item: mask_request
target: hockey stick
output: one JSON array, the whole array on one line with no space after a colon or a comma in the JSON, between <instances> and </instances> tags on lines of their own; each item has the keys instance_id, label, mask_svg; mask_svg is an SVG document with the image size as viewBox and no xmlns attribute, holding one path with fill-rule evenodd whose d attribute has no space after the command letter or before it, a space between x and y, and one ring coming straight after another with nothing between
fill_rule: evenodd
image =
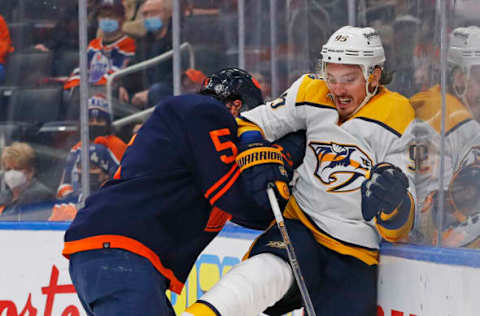
<instances>
[{"instance_id":1,"label":"hockey stick","mask_svg":"<svg viewBox=\"0 0 480 316\"><path fill-rule=\"evenodd\" d=\"M267 189L267 193L272 210L274 214L277 225L281 233L283 240L285 244L290 264L304 303L305 310L308 316L316 316L313 305L300 268L294 249L293 245L291 243L280 208L273 189L274 185L270 183Z\"/></svg>"}]
</instances>

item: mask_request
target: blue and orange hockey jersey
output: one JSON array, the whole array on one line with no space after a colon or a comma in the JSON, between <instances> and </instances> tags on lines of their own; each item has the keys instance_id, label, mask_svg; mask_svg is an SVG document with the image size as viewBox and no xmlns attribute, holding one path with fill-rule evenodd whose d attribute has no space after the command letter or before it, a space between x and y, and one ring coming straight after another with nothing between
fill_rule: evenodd
<instances>
[{"instance_id":1,"label":"blue and orange hockey jersey","mask_svg":"<svg viewBox=\"0 0 480 316\"><path fill-rule=\"evenodd\" d=\"M170 281L170 290L180 293L190 270L199 254L219 232L230 218L252 227L265 228L273 218L271 212L255 207L241 185L240 171L235 162L237 151L237 126L233 117L223 104L211 97L196 95L186 95L168 98L158 106L134 138L132 138L114 178L87 199L85 207L79 212L66 233L63 254L67 257L73 253L94 249L111 248L125 249L149 259L156 269Z\"/></svg>"},{"instance_id":2,"label":"blue and orange hockey jersey","mask_svg":"<svg viewBox=\"0 0 480 316\"><path fill-rule=\"evenodd\" d=\"M72 147L65 163L64 171L57 192L57 199L64 199L69 195L73 193L79 194L81 189L80 178L78 167L80 163L81 149L81 142L79 142ZM116 168L121 160L127 146L121 139L114 135L98 136L93 142L93 144L99 144L105 146L110 154L110 164Z\"/></svg>"},{"instance_id":3,"label":"blue and orange hockey jersey","mask_svg":"<svg viewBox=\"0 0 480 316\"><path fill-rule=\"evenodd\" d=\"M102 38L97 38L91 41L89 44L87 52L88 62L88 83L94 85L105 85L107 81L106 76L126 67L134 56L136 51L136 46L135 41L132 37L124 36L112 43L107 44L103 42ZM80 81L80 77L79 68L76 68L67 81L64 86L65 90L78 86Z\"/></svg>"}]
</instances>

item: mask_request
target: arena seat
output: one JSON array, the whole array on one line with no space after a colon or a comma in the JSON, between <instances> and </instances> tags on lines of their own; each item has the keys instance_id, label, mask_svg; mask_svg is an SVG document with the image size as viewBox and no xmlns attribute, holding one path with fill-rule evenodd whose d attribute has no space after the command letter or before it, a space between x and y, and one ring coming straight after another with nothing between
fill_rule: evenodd
<instances>
[{"instance_id":1,"label":"arena seat","mask_svg":"<svg viewBox=\"0 0 480 316\"><path fill-rule=\"evenodd\" d=\"M56 87L54 88L45 88L37 89L23 88L14 90L10 98L7 111L7 120L10 121L37 123L43 123L58 120L62 105L62 99L63 87Z\"/></svg>"},{"instance_id":2,"label":"arena seat","mask_svg":"<svg viewBox=\"0 0 480 316\"><path fill-rule=\"evenodd\" d=\"M10 37L15 48L16 52L21 52L29 48L33 45L33 24L28 22L16 22L14 23L9 23L8 26Z\"/></svg>"},{"instance_id":3,"label":"arena seat","mask_svg":"<svg viewBox=\"0 0 480 316\"><path fill-rule=\"evenodd\" d=\"M52 66L53 56L51 52L37 52L23 53L15 52L9 56L6 69L6 78L5 85L16 86L31 86L36 84L40 80L47 77L50 77L52 72Z\"/></svg>"},{"instance_id":4,"label":"arena seat","mask_svg":"<svg viewBox=\"0 0 480 316\"><path fill-rule=\"evenodd\" d=\"M79 52L75 50L66 50L57 53L58 58L53 61L54 64L53 75L59 77L65 76L69 76L74 69L74 68L78 67L79 63Z\"/></svg>"}]
</instances>

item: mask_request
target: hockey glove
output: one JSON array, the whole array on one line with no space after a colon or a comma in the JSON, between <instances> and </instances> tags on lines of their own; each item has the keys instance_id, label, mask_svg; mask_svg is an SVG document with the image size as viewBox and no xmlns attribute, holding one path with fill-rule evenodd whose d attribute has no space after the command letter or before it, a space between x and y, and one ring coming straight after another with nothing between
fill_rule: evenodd
<instances>
[{"instance_id":1,"label":"hockey glove","mask_svg":"<svg viewBox=\"0 0 480 316\"><path fill-rule=\"evenodd\" d=\"M407 190L409 186L408 180L404 173L397 167L389 163L379 163L372 168L370 178L364 181L361 186L362 202L362 213L363 217L367 222L381 213L390 214L397 208L408 195Z\"/></svg>"},{"instance_id":2,"label":"hockey glove","mask_svg":"<svg viewBox=\"0 0 480 316\"><path fill-rule=\"evenodd\" d=\"M240 152L236 159L237 164L242 172L241 176L244 183L246 191L250 194L256 204L264 209L270 210L270 205L266 191L268 184L272 182L275 186L276 195L281 208L284 208L289 197L288 180L289 182L288 174L284 166L284 162L281 151L277 148L272 146L268 141L263 140L261 141L240 146Z\"/></svg>"},{"instance_id":3,"label":"hockey glove","mask_svg":"<svg viewBox=\"0 0 480 316\"><path fill-rule=\"evenodd\" d=\"M278 148L281 152L285 162L284 166L288 172L289 180L291 180L293 176L293 171L304 162L303 161L305 155L306 141L306 135L305 130L301 130L296 132L288 134L273 143L273 146Z\"/></svg>"}]
</instances>

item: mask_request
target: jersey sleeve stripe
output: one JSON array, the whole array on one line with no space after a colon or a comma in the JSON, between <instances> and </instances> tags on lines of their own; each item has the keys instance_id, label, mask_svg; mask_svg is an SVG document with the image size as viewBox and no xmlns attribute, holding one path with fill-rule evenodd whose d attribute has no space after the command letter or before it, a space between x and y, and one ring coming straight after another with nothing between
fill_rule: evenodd
<instances>
[{"instance_id":1,"label":"jersey sleeve stripe","mask_svg":"<svg viewBox=\"0 0 480 316\"><path fill-rule=\"evenodd\" d=\"M226 174L221 178L207 190L204 196L208 199L211 194L216 190L234 173L235 169L237 169L237 164L234 164L227 174Z\"/></svg>"},{"instance_id":2,"label":"jersey sleeve stripe","mask_svg":"<svg viewBox=\"0 0 480 316\"><path fill-rule=\"evenodd\" d=\"M403 135L397 131L384 123L380 121L369 118L363 117L355 117L353 118L358 119L370 122L378 125L384 128L392 133L397 136L400 137Z\"/></svg>"},{"instance_id":3,"label":"jersey sleeve stripe","mask_svg":"<svg viewBox=\"0 0 480 316\"><path fill-rule=\"evenodd\" d=\"M445 133L445 136L447 136L456 130L463 125L473 120L471 118L467 118L469 119L466 119L462 121L449 130Z\"/></svg>"},{"instance_id":4,"label":"jersey sleeve stripe","mask_svg":"<svg viewBox=\"0 0 480 316\"><path fill-rule=\"evenodd\" d=\"M210 200L210 204L213 205L221 196L225 194L225 193L234 183L239 176L240 174L240 170L237 170L235 173L221 190L211 199Z\"/></svg>"},{"instance_id":5,"label":"jersey sleeve stripe","mask_svg":"<svg viewBox=\"0 0 480 316\"><path fill-rule=\"evenodd\" d=\"M336 108L334 106L321 104L310 102L297 102L296 101L295 106L305 106L305 105L314 107L318 108L327 109L336 110Z\"/></svg>"},{"instance_id":6,"label":"jersey sleeve stripe","mask_svg":"<svg viewBox=\"0 0 480 316\"><path fill-rule=\"evenodd\" d=\"M114 248L127 250L148 259L160 273L170 280L170 290L178 294L180 294L184 285L175 275L173 271L164 266L157 254L140 242L128 237L116 235L99 235L97 236L89 237L75 241L65 242L62 253L67 259L72 254L83 251L108 248Z\"/></svg>"}]
</instances>

